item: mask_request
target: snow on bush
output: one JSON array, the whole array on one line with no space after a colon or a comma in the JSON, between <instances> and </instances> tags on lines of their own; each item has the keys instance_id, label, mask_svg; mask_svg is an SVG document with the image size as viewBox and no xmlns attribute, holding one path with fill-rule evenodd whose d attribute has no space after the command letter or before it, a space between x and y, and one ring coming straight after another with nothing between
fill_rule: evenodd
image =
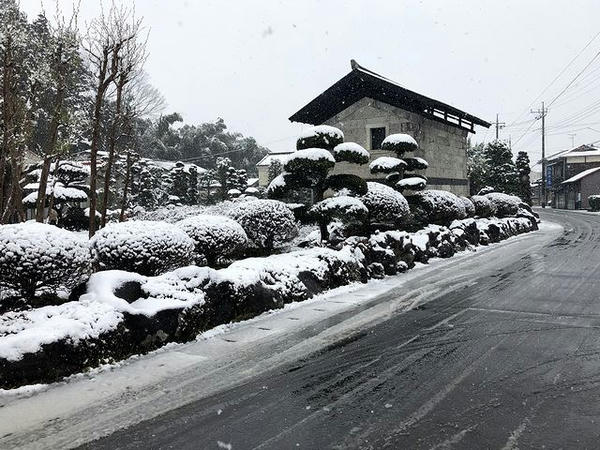
<instances>
[{"instance_id":1,"label":"snow on bush","mask_svg":"<svg viewBox=\"0 0 600 450\"><path fill-rule=\"evenodd\" d=\"M502 193L497 192L493 192L485 195L486 198L495 206L496 210L496 215L499 217L507 217L516 215L519 208L519 204L522 203L521 199L519 197Z\"/></svg>"},{"instance_id":2,"label":"snow on bush","mask_svg":"<svg viewBox=\"0 0 600 450\"><path fill-rule=\"evenodd\" d=\"M404 196L390 187L381 183L373 182L367 182L368 192L360 198L369 211L369 220L371 224L377 224L396 225L401 224L403 220L407 218L410 212L409 206Z\"/></svg>"},{"instance_id":3,"label":"snow on bush","mask_svg":"<svg viewBox=\"0 0 600 450\"><path fill-rule=\"evenodd\" d=\"M310 211L313 216L316 217L318 222L326 225L334 219L340 220L344 225L363 223L368 216L368 210L362 201L355 197L343 196L337 196L328 198L319 202L312 207Z\"/></svg>"},{"instance_id":4,"label":"snow on bush","mask_svg":"<svg viewBox=\"0 0 600 450\"><path fill-rule=\"evenodd\" d=\"M293 172L293 167L298 164L300 164L307 160L323 162L327 165L333 167L335 164L335 159L329 151L321 148L308 148L306 149L298 150L287 157L284 166L285 170L289 172Z\"/></svg>"},{"instance_id":5,"label":"snow on bush","mask_svg":"<svg viewBox=\"0 0 600 450\"><path fill-rule=\"evenodd\" d=\"M127 221L129 222L113 223L100 230L90 241L91 250L94 263L102 270L109 270L113 269L124 270L144 275L157 275L172 269L189 264L194 250L194 241L181 229L165 222L145 221Z\"/></svg>"},{"instance_id":6,"label":"snow on bush","mask_svg":"<svg viewBox=\"0 0 600 450\"><path fill-rule=\"evenodd\" d=\"M326 125L321 125L310 128L301 133L297 141L297 145L296 146L297 150L301 150L311 148L318 148L332 150L334 147L343 142L344 138L343 132L337 128Z\"/></svg>"},{"instance_id":7,"label":"snow on bush","mask_svg":"<svg viewBox=\"0 0 600 450\"><path fill-rule=\"evenodd\" d=\"M407 163L403 160L395 157L383 156L384 157L379 157L372 161L369 166L371 173L389 173L403 170L407 167Z\"/></svg>"},{"instance_id":8,"label":"snow on bush","mask_svg":"<svg viewBox=\"0 0 600 450\"><path fill-rule=\"evenodd\" d=\"M416 177L410 177L399 180L396 184L397 188L401 191L408 189L413 190L423 190L426 186L426 181L424 178L415 176Z\"/></svg>"},{"instance_id":9,"label":"snow on bush","mask_svg":"<svg viewBox=\"0 0 600 450\"><path fill-rule=\"evenodd\" d=\"M344 142L339 144L334 147L333 152L334 157L337 162L343 161L351 163L360 164L364 164L368 163L370 157L369 153L365 148L358 144L353 142Z\"/></svg>"},{"instance_id":10,"label":"snow on bush","mask_svg":"<svg viewBox=\"0 0 600 450\"><path fill-rule=\"evenodd\" d=\"M418 193L410 197L411 211L417 216L419 221L431 224L445 225L449 225L453 220L466 218L466 213L465 208L459 197L447 191L437 190L427 190Z\"/></svg>"},{"instance_id":11,"label":"snow on bush","mask_svg":"<svg viewBox=\"0 0 600 450\"><path fill-rule=\"evenodd\" d=\"M351 174L337 174L329 176L324 183L325 190L330 189L338 194L347 193L357 196L364 195L367 191L367 184L363 178L357 175Z\"/></svg>"},{"instance_id":12,"label":"snow on bush","mask_svg":"<svg viewBox=\"0 0 600 450\"><path fill-rule=\"evenodd\" d=\"M428 162L424 159L419 157L404 157L403 159L407 165L406 171L424 170L427 169L429 166Z\"/></svg>"},{"instance_id":13,"label":"snow on bush","mask_svg":"<svg viewBox=\"0 0 600 450\"><path fill-rule=\"evenodd\" d=\"M27 299L31 299L39 289L52 290L63 288L72 288L81 282L87 277L90 267L89 263L90 257L87 242L71 232L50 225L33 222L27 222L18 224L0 226L0 284L16 290Z\"/></svg>"},{"instance_id":14,"label":"snow on bush","mask_svg":"<svg viewBox=\"0 0 600 450\"><path fill-rule=\"evenodd\" d=\"M65 202L69 201L74 202L83 202L87 201L88 197L87 193L83 190L71 187L65 187L62 183L58 182L53 185L47 186L46 195L49 196L53 194L56 201L59 202ZM37 200L38 194L37 190L24 197L22 201L24 205L34 205Z\"/></svg>"},{"instance_id":15,"label":"snow on bush","mask_svg":"<svg viewBox=\"0 0 600 450\"><path fill-rule=\"evenodd\" d=\"M588 196L588 201L591 211L595 212L600 211L600 195L590 195L592 196Z\"/></svg>"},{"instance_id":16,"label":"snow on bush","mask_svg":"<svg viewBox=\"0 0 600 450\"><path fill-rule=\"evenodd\" d=\"M474 217L476 213L474 204L473 203L470 199L464 196L459 197L465 207L466 217Z\"/></svg>"},{"instance_id":17,"label":"snow on bush","mask_svg":"<svg viewBox=\"0 0 600 450\"><path fill-rule=\"evenodd\" d=\"M25 354L39 352L43 345L64 340L76 345L79 341L97 338L102 334L115 329L123 321L123 315L109 305L97 302L80 301L82 302L70 302L56 306L47 306L22 312L10 312L0 315L0 359L5 359L9 361L19 361Z\"/></svg>"},{"instance_id":18,"label":"snow on bush","mask_svg":"<svg viewBox=\"0 0 600 450\"><path fill-rule=\"evenodd\" d=\"M494 216L496 213L496 207L486 196L480 195L473 195L470 200L473 204L475 208L475 213L476 217L484 218Z\"/></svg>"},{"instance_id":19,"label":"snow on bush","mask_svg":"<svg viewBox=\"0 0 600 450\"><path fill-rule=\"evenodd\" d=\"M297 229L292 211L282 202L275 200L255 200L242 203L231 210L228 215L241 225L248 237L251 244L255 247L269 251L282 245L293 238L297 233Z\"/></svg>"},{"instance_id":20,"label":"snow on bush","mask_svg":"<svg viewBox=\"0 0 600 450\"><path fill-rule=\"evenodd\" d=\"M246 246L248 239L246 233L239 223L229 217L216 215L199 215L188 218L176 223L176 225L185 231L193 240L195 245L196 261L205 259L209 266L213 266L217 264L222 263L242 253Z\"/></svg>"},{"instance_id":21,"label":"snow on bush","mask_svg":"<svg viewBox=\"0 0 600 450\"><path fill-rule=\"evenodd\" d=\"M398 156L402 156L406 152L410 152L418 150L418 145L414 138L407 134L398 133L400 134L392 134L386 137L383 141L381 147L383 150L395 152Z\"/></svg>"}]
</instances>

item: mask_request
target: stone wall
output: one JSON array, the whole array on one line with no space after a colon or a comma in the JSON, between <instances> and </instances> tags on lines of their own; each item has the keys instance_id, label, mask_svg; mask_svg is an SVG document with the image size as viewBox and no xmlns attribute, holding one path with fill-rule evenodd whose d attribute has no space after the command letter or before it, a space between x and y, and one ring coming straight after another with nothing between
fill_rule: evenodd
<instances>
[{"instance_id":1,"label":"stone wall","mask_svg":"<svg viewBox=\"0 0 600 450\"><path fill-rule=\"evenodd\" d=\"M414 155L425 158L430 166L424 173L429 180L428 187L432 189L444 189L459 195L469 195L467 175L467 131L422 116L369 98L363 98L324 123L340 128L344 132L345 140L355 142L365 147L371 154L371 160L381 156L394 156L388 152L370 149L369 128L377 126L386 127L386 135L397 133L408 133L416 139L421 149ZM338 163L333 173L354 173L366 179L383 178L369 173L368 165L360 166Z\"/></svg>"}]
</instances>

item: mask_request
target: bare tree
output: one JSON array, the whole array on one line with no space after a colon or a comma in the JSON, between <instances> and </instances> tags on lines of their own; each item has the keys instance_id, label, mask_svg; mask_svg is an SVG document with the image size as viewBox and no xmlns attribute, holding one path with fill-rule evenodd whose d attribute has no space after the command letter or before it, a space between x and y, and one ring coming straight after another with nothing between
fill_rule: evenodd
<instances>
[{"instance_id":1,"label":"bare tree","mask_svg":"<svg viewBox=\"0 0 600 450\"><path fill-rule=\"evenodd\" d=\"M118 73L114 81L116 88L115 96L114 115L108 139L108 146L109 152L104 179L104 187L101 208L101 225L103 228L106 224L108 201L109 197L111 177L115 158L116 147L121 135L125 118L123 111L124 98L127 94L125 89L132 80L141 73L141 69L147 58L146 44L147 40L147 34L145 40L141 35L143 31L141 19L136 19L133 13L130 17L131 23L125 24L121 32L124 35L133 37L125 42L122 49L122 54L119 60L118 69Z\"/></svg>"},{"instance_id":2,"label":"bare tree","mask_svg":"<svg viewBox=\"0 0 600 450\"><path fill-rule=\"evenodd\" d=\"M102 108L107 91L112 83L116 80L118 75L124 48L128 42L135 39L137 31L140 27L141 21L132 29L129 21L134 15L133 10L120 6L116 6L113 2L107 15L103 10L100 16L91 22L83 47L89 57L89 61L96 81L95 96L92 117L92 136L90 154L90 207L89 236L94 236L96 229L97 189L98 174L97 169L97 156L100 143L100 127Z\"/></svg>"}]
</instances>

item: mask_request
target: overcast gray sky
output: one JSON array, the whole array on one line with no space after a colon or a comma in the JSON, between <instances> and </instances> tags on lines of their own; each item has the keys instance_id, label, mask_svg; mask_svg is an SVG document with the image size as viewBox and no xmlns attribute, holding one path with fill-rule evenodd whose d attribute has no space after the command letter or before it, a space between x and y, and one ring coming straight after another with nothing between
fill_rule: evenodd
<instances>
[{"instance_id":1,"label":"overcast gray sky","mask_svg":"<svg viewBox=\"0 0 600 450\"><path fill-rule=\"evenodd\" d=\"M530 104L554 78L600 29L600 2L596 0L543 0L333 1L298 0L294 1L248 1L136 0L136 11L151 29L149 44L150 55L146 68L154 85L165 95L171 111L179 111L190 124L222 117L231 129L254 137L263 145L277 151L292 149L301 126L292 124L286 118L348 72L350 58L408 88L443 101L490 121L499 113L501 121L516 124L501 131L501 138L512 136L514 150L528 150L533 158L539 156L540 139L539 122L532 125L529 132L520 138L533 116L528 112ZM594 104L600 98L600 61L598 57L571 88L554 102L547 117L549 152L570 147L572 131L576 145L600 140L600 108ZM538 108L542 99L549 103L600 50L599 36L532 107ZM82 0L80 22L88 21L98 12L98 0ZM40 10L40 0L22 0L22 6L31 17ZM474 141L487 140L493 137L493 131L479 128ZM44 0L45 8L51 12L54 3ZM67 11L72 0L60 2Z\"/></svg>"}]
</instances>

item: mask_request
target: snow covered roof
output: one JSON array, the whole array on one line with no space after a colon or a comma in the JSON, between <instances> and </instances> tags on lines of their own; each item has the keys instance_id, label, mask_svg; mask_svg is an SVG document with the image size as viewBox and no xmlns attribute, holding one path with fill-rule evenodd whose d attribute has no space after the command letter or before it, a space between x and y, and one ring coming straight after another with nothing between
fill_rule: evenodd
<instances>
[{"instance_id":1,"label":"snow covered roof","mask_svg":"<svg viewBox=\"0 0 600 450\"><path fill-rule=\"evenodd\" d=\"M575 157L600 156L600 149L590 145L581 145L572 149L564 150L560 152L553 154L546 158L546 161L554 161L566 157Z\"/></svg>"},{"instance_id":2,"label":"snow covered roof","mask_svg":"<svg viewBox=\"0 0 600 450\"><path fill-rule=\"evenodd\" d=\"M289 151L291 152L272 153L268 154L261 159L256 165L257 167L260 166L264 166L269 167L273 160L278 160L283 164L289 154L294 153L293 151Z\"/></svg>"},{"instance_id":3,"label":"snow covered roof","mask_svg":"<svg viewBox=\"0 0 600 450\"><path fill-rule=\"evenodd\" d=\"M486 121L440 101L430 98L407 89L395 82L359 65L356 61L351 60L351 72L338 81L290 117L290 121L319 125L363 98L368 97L407 110L417 113L427 118L445 123L452 126L474 132L474 125L480 125L488 128L492 124Z\"/></svg>"},{"instance_id":4,"label":"snow covered roof","mask_svg":"<svg viewBox=\"0 0 600 450\"><path fill-rule=\"evenodd\" d=\"M587 176L600 170L600 166L595 168L591 168L579 173L568 179L562 182L562 184L565 184L574 182L579 180Z\"/></svg>"}]
</instances>

